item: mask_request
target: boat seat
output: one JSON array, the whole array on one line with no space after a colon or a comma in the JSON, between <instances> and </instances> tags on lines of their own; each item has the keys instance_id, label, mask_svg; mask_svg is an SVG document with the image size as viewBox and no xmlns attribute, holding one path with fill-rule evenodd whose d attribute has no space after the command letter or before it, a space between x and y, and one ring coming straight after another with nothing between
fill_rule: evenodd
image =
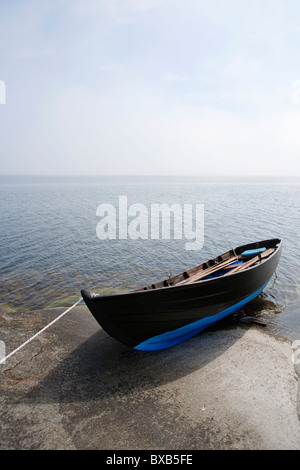
<instances>
[{"instance_id":1,"label":"boat seat","mask_svg":"<svg viewBox=\"0 0 300 470\"><path fill-rule=\"evenodd\" d=\"M266 248L264 247L262 248L255 249L249 250L247 250L242 253L241 254L242 257L256 256L266 251Z\"/></svg>"}]
</instances>

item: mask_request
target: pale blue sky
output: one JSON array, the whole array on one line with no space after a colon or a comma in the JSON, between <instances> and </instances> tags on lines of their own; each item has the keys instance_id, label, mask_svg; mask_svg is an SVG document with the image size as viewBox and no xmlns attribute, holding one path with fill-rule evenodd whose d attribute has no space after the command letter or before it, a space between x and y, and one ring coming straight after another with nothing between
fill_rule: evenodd
<instances>
[{"instance_id":1,"label":"pale blue sky","mask_svg":"<svg viewBox=\"0 0 300 470\"><path fill-rule=\"evenodd\" d=\"M6 83L6 105L0 104L1 174L111 174L274 175L300 176L300 70L299 61L300 39L300 3L295 0L210 0L122 0L1 0L0 5L0 79Z\"/></svg>"}]
</instances>

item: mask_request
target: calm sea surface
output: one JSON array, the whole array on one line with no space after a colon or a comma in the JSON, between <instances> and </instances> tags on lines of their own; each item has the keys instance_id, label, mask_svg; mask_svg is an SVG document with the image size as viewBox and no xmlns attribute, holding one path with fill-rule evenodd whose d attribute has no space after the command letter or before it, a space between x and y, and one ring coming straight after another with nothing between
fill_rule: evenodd
<instances>
[{"instance_id":1,"label":"calm sea surface","mask_svg":"<svg viewBox=\"0 0 300 470\"><path fill-rule=\"evenodd\" d=\"M16 309L21 314L23 310L72 305L80 296L80 289L85 288L102 293L127 291L166 278L170 273L176 274L238 245L268 238L283 238L283 254L276 274L264 292L247 307L249 314L262 316L278 333L295 338L300 338L300 260L299 252L300 224L299 210L300 200L300 184L274 184L204 183L196 178L114 177L8 177L0 176L0 268L1 290L0 303ZM110 203L118 210L119 196L128 196L128 206L136 203L143 204L150 210L153 203L181 204L204 204L205 211L204 226L204 247L199 251L186 251L185 246L186 240L153 240L149 237L145 240L100 240L96 234L96 226L100 219L95 213L99 204Z\"/></svg>"}]
</instances>

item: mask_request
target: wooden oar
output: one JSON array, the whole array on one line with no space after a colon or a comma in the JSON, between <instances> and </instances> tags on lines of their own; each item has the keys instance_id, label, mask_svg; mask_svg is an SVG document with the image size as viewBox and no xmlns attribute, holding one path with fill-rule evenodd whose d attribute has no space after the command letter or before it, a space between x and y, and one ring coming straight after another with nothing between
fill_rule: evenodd
<instances>
[{"instance_id":1,"label":"wooden oar","mask_svg":"<svg viewBox=\"0 0 300 470\"><path fill-rule=\"evenodd\" d=\"M234 273L238 271L241 271L249 267L262 259L263 259L271 255L275 250L272 248L271 248L262 253L263 254L258 255L251 259L247 262L240 265L224 275L225 276L227 276Z\"/></svg>"},{"instance_id":2,"label":"wooden oar","mask_svg":"<svg viewBox=\"0 0 300 470\"><path fill-rule=\"evenodd\" d=\"M180 285L198 281L205 277L218 271L229 267L229 265L236 261L242 258L235 256L230 258L211 267L205 270L200 273L197 273L182 281L176 285ZM269 249L261 254L256 256L245 263L241 264L223 276L227 276L235 272L246 269L260 260L265 258L271 255L275 250L273 249Z\"/></svg>"},{"instance_id":3,"label":"wooden oar","mask_svg":"<svg viewBox=\"0 0 300 470\"><path fill-rule=\"evenodd\" d=\"M177 284L184 284L197 281L221 269L238 260L238 256L232 256L234 257L228 259L213 266L212 267L205 270L200 273L197 273L182 281Z\"/></svg>"}]
</instances>

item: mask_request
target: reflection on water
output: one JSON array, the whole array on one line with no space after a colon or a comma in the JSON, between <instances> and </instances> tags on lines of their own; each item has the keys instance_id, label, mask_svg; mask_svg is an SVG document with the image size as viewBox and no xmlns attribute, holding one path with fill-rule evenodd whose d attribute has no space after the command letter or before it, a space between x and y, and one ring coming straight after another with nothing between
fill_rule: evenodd
<instances>
[{"instance_id":1,"label":"reflection on water","mask_svg":"<svg viewBox=\"0 0 300 470\"><path fill-rule=\"evenodd\" d=\"M1 294L0 303L21 309L37 309L49 306L69 306L80 297L80 289L85 288L102 293L122 292L143 286L181 272L233 247L253 241L276 237L283 239L283 253L276 275L263 293L246 307L247 314L267 316L280 327L287 326L300 333L297 309L300 299L300 269L296 243L299 238L300 221L299 217L300 185L263 184L207 184L188 179L121 177L82 177L14 178L6 179L2 176L0 186L1 207L0 244ZM96 227L99 219L96 215L96 209L100 204L109 203L118 208L118 197L127 195L129 205L139 202L149 208L152 203L205 204L205 241L201 251L185 251L185 240L120 240L100 241L96 235Z\"/></svg>"}]
</instances>

